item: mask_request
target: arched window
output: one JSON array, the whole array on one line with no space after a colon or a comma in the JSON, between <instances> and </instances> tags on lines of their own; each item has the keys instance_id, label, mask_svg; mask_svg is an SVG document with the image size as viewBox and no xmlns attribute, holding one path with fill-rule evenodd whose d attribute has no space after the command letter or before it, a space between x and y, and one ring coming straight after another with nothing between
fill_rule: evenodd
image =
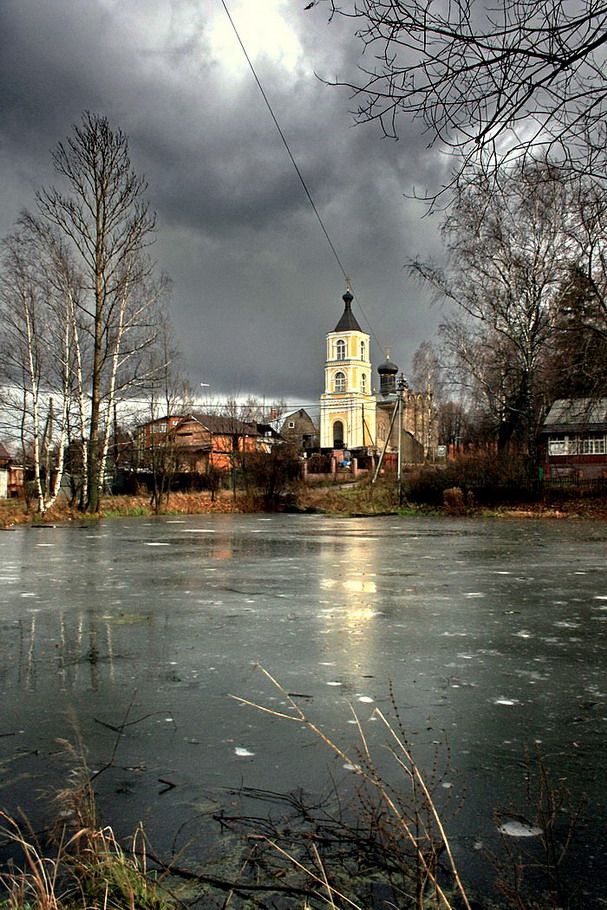
<instances>
[{"instance_id":1,"label":"arched window","mask_svg":"<svg viewBox=\"0 0 607 910\"><path fill-rule=\"evenodd\" d=\"M336 343L336 360L345 360L346 352L346 344L343 339L339 339Z\"/></svg>"},{"instance_id":2,"label":"arched window","mask_svg":"<svg viewBox=\"0 0 607 910\"><path fill-rule=\"evenodd\" d=\"M333 448L339 449L344 447L344 427L342 421L338 420L333 425Z\"/></svg>"},{"instance_id":3,"label":"arched window","mask_svg":"<svg viewBox=\"0 0 607 910\"><path fill-rule=\"evenodd\" d=\"M366 345L364 341L361 341L360 348L360 359L364 361L366 358Z\"/></svg>"},{"instance_id":4,"label":"arched window","mask_svg":"<svg viewBox=\"0 0 607 910\"><path fill-rule=\"evenodd\" d=\"M346 378L345 373L340 371L335 374L334 381L334 390L336 393L345 392L346 388Z\"/></svg>"},{"instance_id":5,"label":"arched window","mask_svg":"<svg viewBox=\"0 0 607 910\"><path fill-rule=\"evenodd\" d=\"M367 394L367 374L363 373L361 377L361 390L363 394Z\"/></svg>"}]
</instances>

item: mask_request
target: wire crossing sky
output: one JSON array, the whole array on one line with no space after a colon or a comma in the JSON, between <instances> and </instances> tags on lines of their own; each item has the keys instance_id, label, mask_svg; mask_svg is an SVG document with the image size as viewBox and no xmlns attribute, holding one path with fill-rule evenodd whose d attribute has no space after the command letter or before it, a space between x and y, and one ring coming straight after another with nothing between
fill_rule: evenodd
<instances>
[{"instance_id":1,"label":"wire crossing sky","mask_svg":"<svg viewBox=\"0 0 607 910\"><path fill-rule=\"evenodd\" d=\"M386 141L375 125L353 126L348 92L325 83L349 79L361 60L361 49L346 20L330 22L322 4L308 10L291 0L195 0L171 5L162 0L90 0L85 5L76 0L4 0L0 6L0 29L4 39L0 68L3 90L0 100L0 235L8 235L23 208L35 209L35 190L61 182L52 169L51 151L70 134L85 110L100 114L128 135L134 169L148 181L148 199L159 218L154 252L159 267L173 279L171 314L193 386L205 382L212 396L243 395L315 403L323 388L325 336L340 319L346 274L351 277L373 335L391 345L393 358L406 373L417 346L434 335L442 315L401 267L408 258L441 253L437 224L405 193L440 183L448 164L413 127L396 142ZM269 129L264 103L268 107L302 178L293 181L294 162Z\"/></svg>"},{"instance_id":2,"label":"wire crossing sky","mask_svg":"<svg viewBox=\"0 0 607 910\"><path fill-rule=\"evenodd\" d=\"M249 66L253 76L262 96L281 139L322 231L327 241L341 272L346 284L353 294L366 322L370 332L380 349L384 348L374 332L354 289L351 281L328 231L325 225L286 138L266 93L257 74L254 66L228 9L225 0L220 0Z\"/></svg>"}]
</instances>

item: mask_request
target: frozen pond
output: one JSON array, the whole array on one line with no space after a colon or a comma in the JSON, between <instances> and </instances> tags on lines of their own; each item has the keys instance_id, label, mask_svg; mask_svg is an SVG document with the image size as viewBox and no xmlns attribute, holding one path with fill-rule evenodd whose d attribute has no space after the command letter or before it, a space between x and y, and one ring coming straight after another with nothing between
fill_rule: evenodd
<instances>
[{"instance_id":1,"label":"frozen pond","mask_svg":"<svg viewBox=\"0 0 607 910\"><path fill-rule=\"evenodd\" d=\"M45 813L38 792L60 780L66 769L56 739L75 739L74 724L87 747L93 769L109 759L117 737L113 728L128 720L112 770L98 779L105 820L126 831L142 818L157 850L169 854L177 830L192 835L201 806L224 806L239 786L287 791L301 785L315 793L349 773L307 731L236 703L229 692L281 708L281 697L254 667L260 663L297 697L312 718L343 745L356 741L349 705L353 705L373 741L379 726L371 717L374 706L391 714L390 684L420 763L432 763L433 743L448 741L454 766L442 782L445 792L467 795L460 812L448 821L460 856L475 876L478 847L497 836L492 811L522 802L524 749L540 747L556 777L579 796L585 792L590 803L578 832L584 843L584 877L606 897L607 798L604 781L607 722L606 626L607 620L607 526L597 522L485 521L381 518L333 519L322 516L213 516L120 520L47 529L19 529L0 536L0 692L0 808L12 813L19 805L37 820Z\"/></svg>"}]
</instances>

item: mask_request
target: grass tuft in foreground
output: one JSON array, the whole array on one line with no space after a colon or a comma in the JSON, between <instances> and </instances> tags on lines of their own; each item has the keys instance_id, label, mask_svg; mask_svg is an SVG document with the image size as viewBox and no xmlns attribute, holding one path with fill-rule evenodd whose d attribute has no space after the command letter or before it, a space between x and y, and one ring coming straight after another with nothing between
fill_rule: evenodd
<instances>
[{"instance_id":1,"label":"grass tuft in foreground","mask_svg":"<svg viewBox=\"0 0 607 910\"><path fill-rule=\"evenodd\" d=\"M56 795L57 820L53 830L41 841L26 822L20 823L0 811L0 838L3 847L9 848L13 856L0 876L0 909L5 910L173 910L180 903L163 888L162 879L147 869L145 836L141 827L137 828L126 851L118 842L111 827L98 825L95 798L88 769L82 753L76 755L68 743L63 742L64 747L75 755L79 763L72 775L68 786Z\"/></svg>"}]
</instances>

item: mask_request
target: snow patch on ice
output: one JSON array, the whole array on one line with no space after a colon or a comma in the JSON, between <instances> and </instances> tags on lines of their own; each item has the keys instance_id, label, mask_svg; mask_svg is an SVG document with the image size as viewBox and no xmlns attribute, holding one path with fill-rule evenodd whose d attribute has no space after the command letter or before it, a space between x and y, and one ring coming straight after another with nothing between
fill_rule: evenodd
<instances>
[{"instance_id":1,"label":"snow patch on ice","mask_svg":"<svg viewBox=\"0 0 607 910\"><path fill-rule=\"evenodd\" d=\"M239 757L254 757L255 753L244 747L235 747L235 754Z\"/></svg>"},{"instance_id":2,"label":"snow patch on ice","mask_svg":"<svg viewBox=\"0 0 607 910\"><path fill-rule=\"evenodd\" d=\"M503 835L514 837L534 837L542 834L542 829L531 825L514 820L509 820L498 827L498 831Z\"/></svg>"}]
</instances>

